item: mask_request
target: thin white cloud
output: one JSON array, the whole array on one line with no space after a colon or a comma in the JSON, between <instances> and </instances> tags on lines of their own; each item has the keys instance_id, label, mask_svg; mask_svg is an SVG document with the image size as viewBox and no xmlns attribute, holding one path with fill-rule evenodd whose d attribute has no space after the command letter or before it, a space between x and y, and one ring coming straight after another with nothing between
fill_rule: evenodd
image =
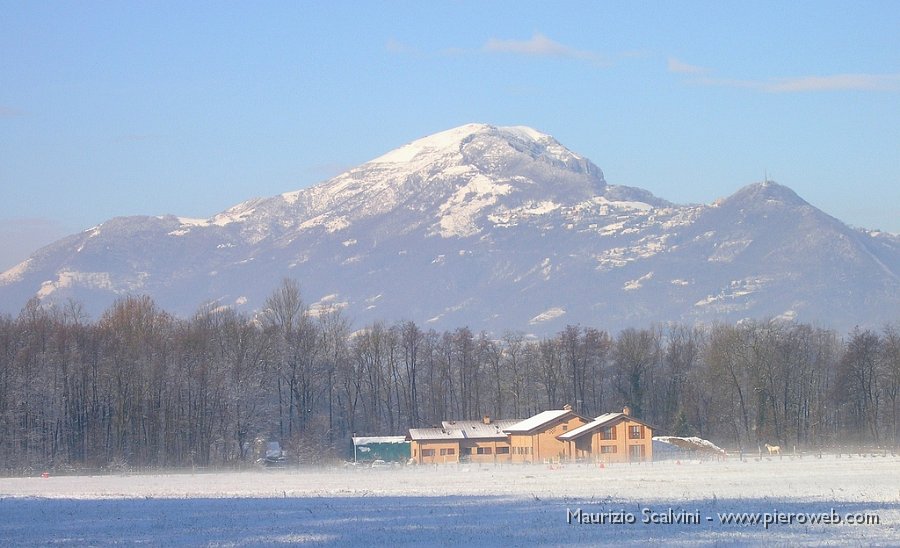
<instances>
[{"instance_id":1,"label":"thin white cloud","mask_svg":"<svg viewBox=\"0 0 900 548\"><path fill-rule=\"evenodd\" d=\"M827 76L810 76L780 79L769 82L761 83L760 89L767 92L777 93L847 90L862 91L900 91L900 74L840 74Z\"/></svg>"},{"instance_id":2,"label":"thin white cloud","mask_svg":"<svg viewBox=\"0 0 900 548\"><path fill-rule=\"evenodd\" d=\"M673 57L669 57L667 63L668 72L683 74L704 74L710 71L708 68L702 67L685 63Z\"/></svg>"},{"instance_id":3,"label":"thin white cloud","mask_svg":"<svg viewBox=\"0 0 900 548\"><path fill-rule=\"evenodd\" d=\"M765 80L735 79L712 76L709 69L685 63L673 57L669 57L667 64L668 72L685 75L685 82L695 85L749 89L767 93L796 93L830 91L852 91L893 92L900 91L900 74L840 74L820 76L816 75L795 77L773 78Z\"/></svg>"},{"instance_id":4,"label":"thin white cloud","mask_svg":"<svg viewBox=\"0 0 900 548\"><path fill-rule=\"evenodd\" d=\"M24 115L24 112L18 109L2 105L0 105L0 118L10 118L22 116Z\"/></svg>"},{"instance_id":5,"label":"thin white cloud","mask_svg":"<svg viewBox=\"0 0 900 548\"><path fill-rule=\"evenodd\" d=\"M404 54L417 53L416 49L413 47L394 38L389 38L385 45L386 50L391 53L400 54Z\"/></svg>"},{"instance_id":6,"label":"thin white cloud","mask_svg":"<svg viewBox=\"0 0 900 548\"><path fill-rule=\"evenodd\" d=\"M158 138L159 136L155 134L149 134L131 133L129 134L123 134L116 137L115 140L117 142L124 143L128 143L141 142L153 140Z\"/></svg>"},{"instance_id":7,"label":"thin white cloud","mask_svg":"<svg viewBox=\"0 0 900 548\"><path fill-rule=\"evenodd\" d=\"M895 92L900 91L900 74L840 74L842 75L796 77L765 80L747 80L706 77L690 80L691 83L708 86L728 87L750 89L768 93L793 93L831 91L850 91Z\"/></svg>"},{"instance_id":8,"label":"thin white cloud","mask_svg":"<svg viewBox=\"0 0 900 548\"><path fill-rule=\"evenodd\" d=\"M595 52L573 48L553 40L540 33L535 33L530 40L511 40L492 38L485 43L482 50L486 52L497 53L508 53L528 56L557 57L585 60L596 63L606 63L601 55Z\"/></svg>"}]
</instances>

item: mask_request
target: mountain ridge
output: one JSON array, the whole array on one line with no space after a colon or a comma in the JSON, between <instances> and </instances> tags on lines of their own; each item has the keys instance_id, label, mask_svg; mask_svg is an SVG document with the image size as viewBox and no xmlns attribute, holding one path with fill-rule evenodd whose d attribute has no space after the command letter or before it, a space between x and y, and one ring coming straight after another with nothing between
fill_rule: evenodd
<instances>
[{"instance_id":1,"label":"mountain ridge","mask_svg":"<svg viewBox=\"0 0 900 548\"><path fill-rule=\"evenodd\" d=\"M203 301L253 312L284 277L297 278L312 309L340 308L356 322L412 320L434 327L470 327L497 332L510 329L543 334L573 323L615 328L669 321L704 322L770 317L806 320L842 328L861 323L895 321L900 289L900 237L850 228L806 202L792 190L769 180L749 185L711 204L676 205L641 189L607 183L600 168L547 135L531 128L468 124L416 140L312 187L242 202L204 220L173 216L117 217L45 247L0 276L0 311L15 313L31 295L52 303L75 297L94 315L125 294L146 293L177 314L190 315Z\"/></svg>"}]
</instances>

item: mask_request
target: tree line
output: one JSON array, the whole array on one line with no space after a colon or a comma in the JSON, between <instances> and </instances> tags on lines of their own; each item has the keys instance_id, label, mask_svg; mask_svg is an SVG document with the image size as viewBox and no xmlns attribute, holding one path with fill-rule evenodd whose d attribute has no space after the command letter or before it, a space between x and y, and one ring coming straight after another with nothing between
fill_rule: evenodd
<instances>
[{"instance_id":1,"label":"tree line","mask_svg":"<svg viewBox=\"0 0 900 548\"><path fill-rule=\"evenodd\" d=\"M41 468L239 466L256 461L261 442L277 439L298 461L311 463L347 457L351 435L403 435L412 427L439 425L442 420L521 418L568 404L586 418L629 407L660 434L704 437L721 445L755 451L763 442L807 449L854 444L897 447L900 436L900 331L893 324L876 331L857 329L846 335L800 323L753 321L732 325L692 326L681 324L626 329L614 335L599 328L570 325L554 336L537 339L515 331L496 336L462 327L442 333L407 320L391 324L377 322L355 330L338 308L311 311L304 303L297 283L286 279L270 296L260 312L252 316L207 304L191 318L178 318L158 308L148 296L120 298L95 321L89 321L76 301L57 308L32 299L16 317L0 316L0 467L11 473Z\"/></svg>"}]
</instances>

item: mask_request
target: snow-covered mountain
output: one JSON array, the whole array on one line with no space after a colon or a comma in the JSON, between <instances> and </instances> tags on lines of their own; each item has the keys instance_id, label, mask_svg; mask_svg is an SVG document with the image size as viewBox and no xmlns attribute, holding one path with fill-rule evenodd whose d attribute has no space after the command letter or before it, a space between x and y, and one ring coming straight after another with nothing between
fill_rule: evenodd
<instances>
[{"instance_id":1,"label":"snow-covered mountain","mask_svg":"<svg viewBox=\"0 0 900 548\"><path fill-rule=\"evenodd\" d=\"M900 320L900 237L853 229L813 207L787 188L766 180L709 205L674 205L640 189L607 184L600 169L549 136L529 128L470 124L417 140L314 187L241 203L207 220L171 216L116 218L47 246L0 277L0 310L15 314L31 296L58 303L74 297L96 316L122 294L149 294L162 308L187 316L205 301L255 311L286 276L297 279L313 312L337 306L358 326L376 320L412 319L425 327L484 329L498 333L510 328L544 335L576 323L615 330L660 321L709 322L771 317L793 318L840 329Z\"/></svg>"}]
</instances>

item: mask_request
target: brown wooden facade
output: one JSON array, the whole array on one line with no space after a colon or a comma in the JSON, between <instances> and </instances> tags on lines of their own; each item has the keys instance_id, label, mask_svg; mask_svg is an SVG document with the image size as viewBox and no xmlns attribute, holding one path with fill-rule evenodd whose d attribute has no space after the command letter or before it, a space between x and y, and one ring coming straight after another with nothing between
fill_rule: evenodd
<instances>
[{"instance_id":1,"label":"brown wooden facade","mask_svg":"<svg viewBox=\"0 0 900 548\"><path fill-rule=\"evenodd\" d=\"M511 463L530 463L559 462L567 458L568 443L559 439L558 436L586 424L588 420L573 412L567 405L563 410L546 411L519 423L507 429L511 454Z\"/></svg>"},{"instance_id":2,"label":"brown wooden facade","mask_svg":"<svg viewBox=\"0 0 900 548\"><path fill-rule=\"evenodd\" d=\"M652 460L652 427L626 413L610 413L599 417L587 424L562 436L561 440L567 444L567 456L569 460L611 463L616 462L639 462Z\"/></svg>"},{"instance_id":3,"label":"brown wooden facade","mask_svg":"<svg viewBox=\"0 0 900 548\"><path fill-rule=\"evenodd\" d=\"M511 454L509 440L503 429L518 422L517 420L493 421L486 416L480 421L443 421L442 427L413 429L409 431L411 458L417 464L438 464L464 462L481 463L509 463Z\"/></svg>"},{"instance_id":4,"label":"brown wooden facade","mask_svg":"<svg viewBox=\"0 0 900 548\"><path fill-rule=\"evenodd\" d=\"M616 462L636 462L652 460L652 427L642 421L631 416L627 408L621 413L609 413L590 420L575 413L569 405L562 409L545 411L522 421L491 421L487 416L481 421L444 421L441 428L409 429L411 460L417 464L480 463L554 463L567 461Z\"/></svg>"},{"instance_id":5,"label":"brown wooden facade","mask_svg":"<svg viewBox=\"0 0 900 548\"><path fill-rule=\"evenodd\" d=\"M435 428L424 428L420 429L410 429L410 453L412 461L418 464L446 464L459 462L461 437L457 431Z\"/></svg>"},{"instance_id":6,"label":"brown wooden facade","mask_svg":"<svg viewBox=\"0 0 900 548\"><path fill-rule=\"evenodd\" d=\"M507 463L511 462L511 458L510 445L508 439L499 439L497 440L465 440L460 443L461 459L464 462L483 463Z\"/></svg>"}]
</instances>

